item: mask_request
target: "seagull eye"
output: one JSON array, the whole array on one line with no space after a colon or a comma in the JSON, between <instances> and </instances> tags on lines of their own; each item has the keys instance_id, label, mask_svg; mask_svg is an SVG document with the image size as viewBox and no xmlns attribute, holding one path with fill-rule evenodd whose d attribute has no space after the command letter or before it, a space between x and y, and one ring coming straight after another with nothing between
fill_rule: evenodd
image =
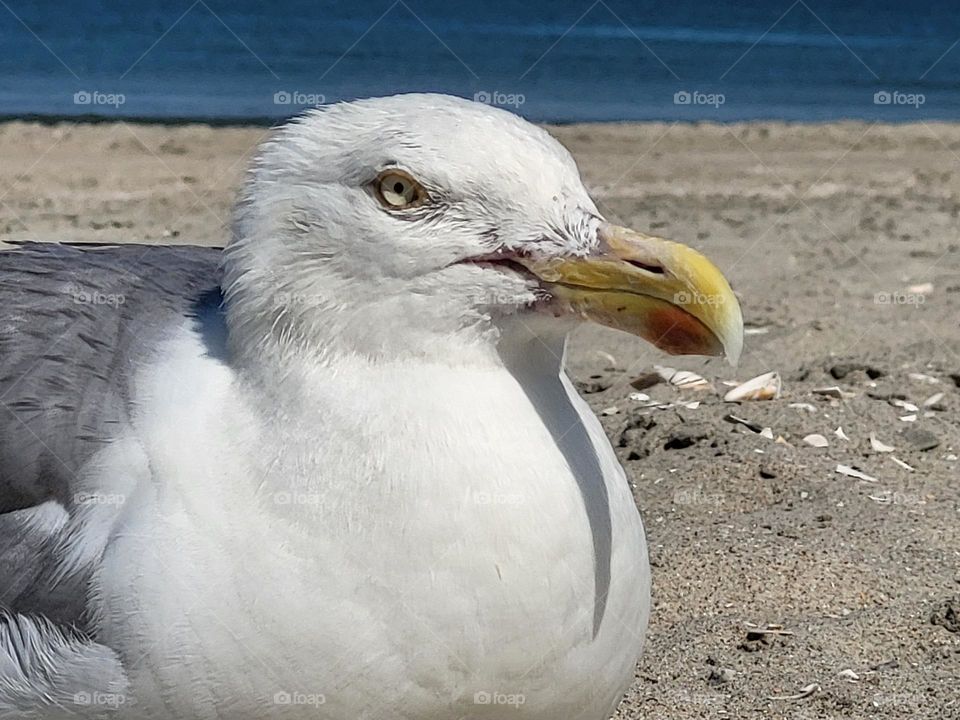
<instances>
[{"instance_id":1,"label":"seagull eye","mask_svg":"<svg viewBox=\"0 0 960 720\"><path fill-rule=\"evenodd\" d=\"M422 204L427 198L427 194L424 188L408 174L395 170L390 170L382 173L378 176L374 184L377 196L383 205L391 209L401 209L413 207Z\"/></svg>"}]
</instances>

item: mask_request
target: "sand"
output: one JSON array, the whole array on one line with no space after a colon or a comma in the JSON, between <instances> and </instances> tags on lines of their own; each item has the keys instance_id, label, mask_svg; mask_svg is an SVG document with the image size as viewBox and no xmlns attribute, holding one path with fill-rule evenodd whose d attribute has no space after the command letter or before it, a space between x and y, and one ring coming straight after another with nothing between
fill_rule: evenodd
<instances>
[{"instance_id":1,"label":"sand","mask_svg":"<svg viewBox=\"0 0 960 720\"><path fill-rule=\"evenodd\" d=\"M960 124L865 124L769 125L577 125L551 129L576 155L587 184L607 217L694 245L719 263L740 297L749 333L739 369L715 360L667 358L633 337L586 327L571 341L570 368L623 458L650 540L655 604L646 652L619 718L960 718L960 275ZM48 126L15 122L0 127L0 239L223 244L234 190L263 129L113 124ZM648 408L629 384L658 364L694 370L712 382L713 390L693 391L660 384L642 391L662 404L699 400L699 407ZM723 381L744 380L770 369L782 374L783 397L768 402L722 403ZM773 440L723 418L731 413L772 432ZM748 635L747 624L781 626L788 634ZM872 483L835 472L840 464L875 477ZM823 434L830 446L816 449L802 441L809 433ZM870 433L896 450L885 454L870 449ZM842 398L812 392L828 385L840 387Z\"/></svg>"}]
</instances>

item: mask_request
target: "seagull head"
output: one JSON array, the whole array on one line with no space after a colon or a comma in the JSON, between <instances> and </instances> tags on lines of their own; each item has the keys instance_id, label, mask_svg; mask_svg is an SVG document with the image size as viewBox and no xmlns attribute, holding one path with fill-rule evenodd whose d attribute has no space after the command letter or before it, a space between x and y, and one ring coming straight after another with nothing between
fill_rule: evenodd
<instances>
[{"instance_id":1,"label":"seagull head","mask_svg":"<svg viewBox=\"0 0 960 720\"><path fill-rule=\"evenodd\" d=\"M504 110L447 95L411 94L341 103L312 110L279 129L260 149L235 212L233 237L224 255L224 282L231 335L246 347L270 346L323 355L340 352L370 358L407 355L458 359L494 350L508 329L520 325L534 332L565 332L578 320L590 320L638 335L670 353L740 356L743 323L738 302L720 271L701 254L683 245L607 223L587 193L571 154L544 130Z\"/></svg>"}]
</instances>

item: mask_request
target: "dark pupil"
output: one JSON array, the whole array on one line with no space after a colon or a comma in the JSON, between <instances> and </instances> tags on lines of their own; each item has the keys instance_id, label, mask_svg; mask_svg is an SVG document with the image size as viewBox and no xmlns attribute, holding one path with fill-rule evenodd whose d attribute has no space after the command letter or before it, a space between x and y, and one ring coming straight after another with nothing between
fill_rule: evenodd
<instances>
[{"instance_id":1,"label":"dark pupil","mask_svg":"<svg viewBox=\"0 0 960 720\"><path fill-rule=\"evenodd\" d=\"M398 181L394 184L393 189L396 194L398 194L402 195L404 190L404 186L403 183Z\"/></svg>"}]
</instances>

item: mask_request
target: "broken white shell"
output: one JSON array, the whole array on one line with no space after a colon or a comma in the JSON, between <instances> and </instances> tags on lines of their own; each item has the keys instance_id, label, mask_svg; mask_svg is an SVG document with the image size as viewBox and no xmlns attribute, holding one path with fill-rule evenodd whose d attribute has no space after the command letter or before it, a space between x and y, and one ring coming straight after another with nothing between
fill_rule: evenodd
<instances>
[{"instance_id":1,"label":"broken white shell","mask_svg":"<svg viewBox=\"0 0 960 720\"><path fill-rule=\"evenodd\" d=\"M868 475L846 465L838 464L836 467L835 472L851 477L868 482L879 482L877 478Z\"/></svg>"},{"instance_id":2,"label":"broken white shell","mask_svg":"<svg viewBox=\"0 0 960 720\"><path fill-rule=\"evenodd\" d=\"M709 381L696 373L663 366L653 366L657 373L663 380L677 387L693 389L709 389L712 387Z\"/></svg>"},{"instance_id":3,"label":"broken white shell","mask_svg":"<svg viewBox=\"0 0 960 720\"><path fill-rule=\"evenodd\" d=\"M926 408L938 404L942 400L944 396L944 392L939 392L932 395L922 402L922 406Z\"/></svg>"},{"instance_id":4,"label":"broken white shell","mask_svg":"<svg viewBox=\"0 0 960 720\"><path fill-rule=\"evenodd\" d=\"M753 400L767 400L779 398L781 393L782 385L781 379L778 372L773 371L753 378L728 391L722 399L726 402L735 402Z\"/></svg>"},{"instance_id":5,"label":"broken white shell","mask_svg":"<svg viewBox=\"0 0 960 720\"><path fill-rule=\"evenodd\" d=\"M855 682L859 681L860 677L854 670L850 669L846 669L838 672L838 677L848 681L849 682Z\"/></svg>"},{"instance_id":6,"label":"broken white shell","mask_svg":"<svg viewBox=\"0 0 960 720\"><path fill-rule=\"evenodd\" d=\"M870 446L874 451L882 453L889 453L894 451L895 447L886 444L879 440L874 433L871 433L869 437Z\"/></svg>"},{"instance_id":7,"label":"broken white shell","mask_svg":"<svg viewBox=\"0 0 960 720\"><path fill-rule=\"evenodd\" d=\"M905 462L901 460L895 456L891 455L891 460L904 469L910 472L916 471L914 468Z\"/></svg>"},{"instance_id":8,"label":"broken white shell","mask_svg":"<svg viewBox=\"0 0 960 720\"><path fill-rule=\"evenodd\" d=\"M767 696L767 700L776 701L798 700L803 699L820 691L821 691L821 686L816 683L812 683L800 689L798 693L792 695L772 696Z\"/></svg>"},{"instance_id":9,"label":"broken white shell","mask_svg":"<svg viewBox=\"0 0 960 720\"><path fill-rule=\"evenodd\" d=\"M803 442L814 447L821 448L828 447L829 445L827 438L820 434L811 434L803 437Z\"/></svg>"}]
</instances>

